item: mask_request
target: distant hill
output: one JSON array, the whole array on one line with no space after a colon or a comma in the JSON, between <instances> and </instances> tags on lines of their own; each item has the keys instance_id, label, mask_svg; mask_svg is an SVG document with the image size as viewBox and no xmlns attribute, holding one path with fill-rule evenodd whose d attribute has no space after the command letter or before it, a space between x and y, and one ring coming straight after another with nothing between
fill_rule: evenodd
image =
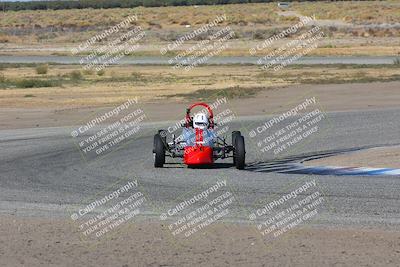
<instances>
[{"instance_id":1,"label":"distant hill","mask_svg":"<svg viewBox=\"0 0 400 267\"><path fill-rule=\"evenodd\" d=\"M14 10L12 11L25 10L42 10L51 9L55 10L64 9L78 9L91 8L98 9L105 8L103 9L112 8L131 8L140 6L149 7L172 6L206 5L238 4L254 3L280 2L275 0L80 0L76 1L72 0L70 1L40 1L18 2L14 2L10 1L6 2L0 2L1 10L5 11Z\"/></svg>"}]
</instances>

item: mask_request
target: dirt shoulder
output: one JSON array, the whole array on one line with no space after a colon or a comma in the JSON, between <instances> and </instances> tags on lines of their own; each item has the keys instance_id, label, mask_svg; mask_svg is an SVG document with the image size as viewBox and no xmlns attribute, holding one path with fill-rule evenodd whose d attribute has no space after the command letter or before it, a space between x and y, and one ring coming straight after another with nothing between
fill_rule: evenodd
<instances>
[{"instance_id":1,"label":"dirt shoulder","mask_svg":"<svg viewBox=\"0 0 400 267\"><path fill-rule=\"evenodd\" d=\"M283 113L302 101L306 98L315 97L319 106L325 111L343 111L377 109L392 108L397 108L400 101L400 82L388 82L382 83L376 83L313 85L295 85L265 89L253 97L228 100L229 106L237 116L267 115ZM29 103L26 103L26 108L0 108L0 129L8 129L65 126L78 125L85 118L91 118L99 113L111 110L118 104L108 105L72 107L67 106L35 108L29 108ZM172 120L180 118L190 103L197 101L197 99L190 100L170 98L151 102L143 102L139 105L146 113L149 121L155 121ZM120 103L125 102L128 98L121 98ZM69 92L73 96L74 92Z\"/></svg>"},{"instance_id":2,"label":"dirt shoulder","mask_svg":"<svg viewBox=\"0 0 400 267\"><path fill-rule=\"evenodd\" d=\"M376 148L368 149L351 153L313 160L304 162L305 165L312 166L317 166L324 165L333 166L356 167L364 167L387 168L400 168L400 164L399 160L400 156L400 146L393 146L395 147Z\"/></svg>"},{"instance_id":3,"label":"dirt shoulder","mask_svg":"<svg viewBox=\"0 0 400 267\"><path fill-rule=\"evenodd\" d=\"M387 89L379 83L400 82L400 68L396 65L343 65L339 64L327 65L309 65L305 66L295 65L276 71L272 69L264 71L255 65L224 65L200 66L188 71L181 69L174 69L170 66L151 65L141 66L122 65L109 67L101 75L93 71L82 71L80 65L6 65L4 69L0 71L0 107L9 108L78 108L116 106L130 98L139 97L141 103L150 103L181 102L185 100L212 98L212 95L221 95L218 91L233 99L235 91L241 90L240 98L247 98L255 96L250 92L255 89L264 96L272 98L276 95L281 95L287 98L289 94L295 97L306 90L310 90L313 94L330 95L337 92L345 96L362 98L369 97L370 92L377 96L380 92L394 94L396 90ZM46 74L38 74L38 68L44 68ZM331 87L321 86L329 84L347 84ZM351 86L355 83L363 83L362 88ZM357 96L358 92L369 93L365 96ZM308 85L317 85L310 88L296 85ZM284 98L284 102L290 101Z\"/></svg>"},{"instance_id":4,"label":"dirt shoulder","mask_svg":"<svg viewBox=\"0 0 400 267\"><path fill-rule=\"evenodd\" d=\"M2 215L0 219L0 259L4 266L62 266L191 266L195 265L204 266L259 266L263 264L267 266L328 266L367 266L376 265L394 266L398 265L400 232L375 229L364 230L354 229L320 229L302 228L291 231L266 245L254 227L219 223L211 226L197 238L179 242L173 239L166 226L156 222L142 222L129 225L115 233L112 237L99 243L86 245L80 240L76 229L68 221L8 216Z\"/></svg>"}]
</instances>

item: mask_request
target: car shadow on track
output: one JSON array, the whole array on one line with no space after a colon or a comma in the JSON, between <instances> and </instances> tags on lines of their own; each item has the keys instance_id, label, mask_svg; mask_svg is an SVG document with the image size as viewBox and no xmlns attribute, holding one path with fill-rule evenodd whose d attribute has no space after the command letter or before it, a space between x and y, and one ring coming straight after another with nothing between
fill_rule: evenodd
<instances>
[{"instance_id":1,"label":"car shadow on track","mask_svg":"<svg viewBox=\"0 0 400 267\"><path fill-rule=\"evenodd\" d=\"M266 173L271 172L283 173L308 174L316 172L313 167L305 166L302 164L307 161L323 158L337 155L371 148L378 147L389 146L387 145L372 145L370 146L366 146L350 148L322 151L313 152L296 155L263 161L248 163L245 169L246 171L262 172ZM318 175L319 174L323 173L319 170L317 170ZM326 173L330 175L330 172Z\"/></svg>"}]
</instances>

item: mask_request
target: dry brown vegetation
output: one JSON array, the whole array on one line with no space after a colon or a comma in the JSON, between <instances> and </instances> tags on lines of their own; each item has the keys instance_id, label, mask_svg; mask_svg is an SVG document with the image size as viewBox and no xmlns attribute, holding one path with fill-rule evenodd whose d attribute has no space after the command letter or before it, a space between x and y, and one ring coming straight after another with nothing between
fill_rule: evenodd
<instances>
[{"instance_id":1,"label":"dry brown vegetation","mask_svg":"<svg viewBox=\"0 0 400 267\"><path fill-rule=\"evenodd\" d=\"M4 43L47 44L59 44L83 42L100 31L117 24L129 16L136 14L140 17L134 24L140 25L147 33L146 42L151 43L170 41L194 28L210 22L219 15L226 14L227 20L221 23L220 26L230 25L239 40L262 40L299 21L296 16L280 16L276 3L258 3L254 4L220 5L212 6L163 7L123 9L119 8L113 9L55 10L3 12L0 22L0 42ZM326 26L323 30L329 38L380 37L399 37L399 29L391 25L395 23L400 23L400 3L393 1L363 1L361 2L304 2L292 4L290 9L304 15L315 15L319 19L327 19L350 23L351 27ZM385 44L391 46L393 42ZM383 22L387 26L381 26Z\"/></svg>"},{"instance_id":2,"label":"dry brown vegetation","mask_svg":"<svg viewBox=\"0 0 400 267\"><path fill-rule=\"evenodd\" d=\"M315 14L318 19L342 20L350 23L361 24L380 24L384 23L387 24L400 23L400 1L392 0L390 1L349 1L327 2L319 2L297 3L293 3L293 9L297 10L302 14L310 16Z\"/></svg>"}]
</instances>

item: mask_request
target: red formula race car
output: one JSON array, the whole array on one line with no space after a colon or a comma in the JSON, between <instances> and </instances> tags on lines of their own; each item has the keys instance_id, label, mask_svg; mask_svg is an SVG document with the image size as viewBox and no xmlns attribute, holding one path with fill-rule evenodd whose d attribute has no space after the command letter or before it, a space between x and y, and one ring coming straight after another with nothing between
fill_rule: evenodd
<instances>
[{"instance_id":1,"label":"red formula race car","mask_svg":"<svg viewBox=\"0 0 400 267\"><path fill-rule=\"evenodd\" d=\"M154 145L153 149L154 157L154 166L158 168L163 167L166 156L174 158L177 157L183 158L183 162L190 167L202 166L207 165L212 165L216 159L232 157L233 163L237 169L244 169L245 165L245 145L244 138L239 131L232 131L232 141L231 145L227 144L225 138L220 137L215 130L215 126L212 109L205 103L196 103L187 108L186 116L182 128L182 134L177 137L173 133L171 138L168 137L168 131L164 130L158 130L158 132L154 137ZM191 116L192 109L199 106L203 107L203 111Z\"/></svg>"}]
</instances>

